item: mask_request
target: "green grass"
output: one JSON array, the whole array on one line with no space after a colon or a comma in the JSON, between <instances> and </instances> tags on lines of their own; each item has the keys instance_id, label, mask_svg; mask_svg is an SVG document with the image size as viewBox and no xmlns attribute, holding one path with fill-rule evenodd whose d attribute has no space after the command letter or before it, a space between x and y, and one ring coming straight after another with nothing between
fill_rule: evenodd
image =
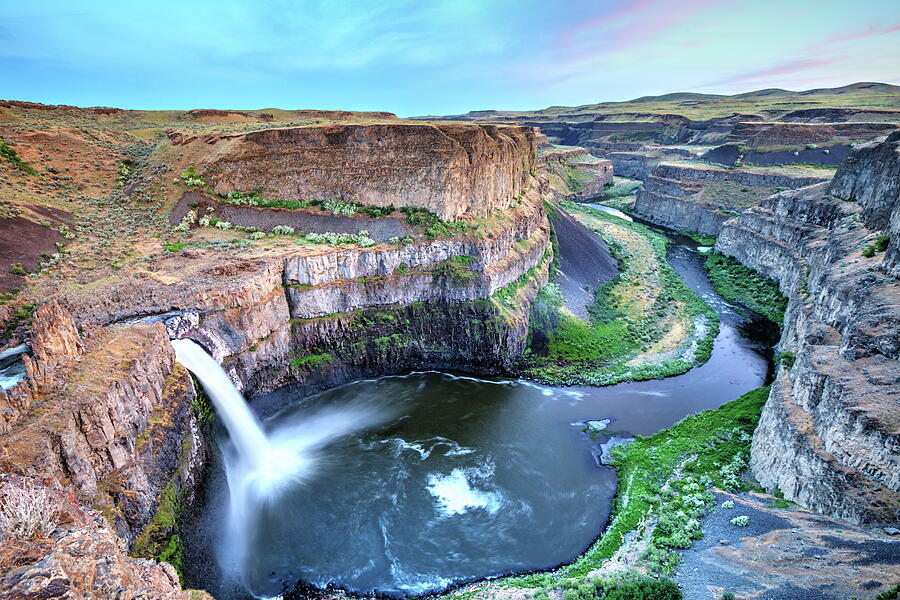
<instances>
[{"instance_id":1,"label":"green grass","mask_svg":"<svg viewBox=\"0 0 900 600\"><path fill-rule=\"evenodd\" d=\"M615 198L631 196L643 183L642 181L638 180L621 177L614 177L613 182L604 187L604 195L608 198Z\"/></svg>"},{"instance_id":2,"label":"green grass","mask_svg":"<svg viewBox=\"0 0 900 600\"><path fill-rule=\"evenodd\" d=\"M702 246L714 246L716 239L716 237L712 235L703 234L696 232L679 231L678 233L682 235L691 239Z\"/></svg>"},{"instance_id":3,"label":"green grass","mask_svg":"<svg viewBox=\"0 0 900 600\"><path fill-rule=\"evenodd\" d=\"M535 322L556 324L555 329L546 332L548 340L545 348L536 348L526 359L523 370L526 376L545 383L559 385L608 385L631 380L635 381L665 377L680 374L708 360L718 328L718 315L699 296L689 289L671 267L666 258L667 238L638 223L629 223L587 206L562 203L567 207L632 230L647 239L658 264L660 290L651 308L644 313L635 313L617 294L617 287L640 275L639 271L630 273L629 251L612 238L606 240L612 256L619 262L620 275L595 290L594 301L589 308L590 321L586 322L559 311L556 320L542 315ZM663 334L656 325L678 303L683 305L684 312L692 321L703 315L708 326L706 333L699 341L691 361L681 358L637 365L624 364L639 351L651 347ZM541 310L547 310L547 303L541 303Z\"/></svg>"},{"instance_id":4,"label":"green grass","mask_svg":"<svg viewBox=\"0 0 900 600\"><path fill-rule=\"evenodd\" d=\"M334 359L332 355L328 353L318 353L299 356L292 358L290 362L290 367L295 370L302 371L311 371L323 365L333 362Z\"/></svg>"},{"instance_id":5,"label":"green grass","mask_svg":"<svg viewBox=\"0 0 900 600\"><path fill-rule=\"evenodd\" d=\"M6 144L2 137L0 137L0 157L7 160L17 169L29 175L37 175L37 173L33 167L19 157L15 150Z\"/></svg>"},{"instance_id":6,"label":"green grass","mask_svg":"<svg viewBox=\"0 0 900 600\"><path fill-rule=\"evenodd\" d=\"M709 487L715 486L733 490L742 488L735 477L735 464L746 464L752 435L769 392L768 386L749 392L717 409L705 411L684 419L672 427L647 437L639 437L629 445L618 447L613 453L617 471L618 489L609 526L599 540L581 557L560 571L565 577L583 576L600 566L620 548L625 534L637 528L650 512L663 516L651 536L653 549L665 556L665 560L649 556L656 570L669 574L674 567L672 549L682 547L697 536L700 524L688 523L710 508ZM687 520L678 515L679 511L685 513Z\"/></svg>"},{"instance_id":7,"label":"green grass","mask_svg":"<svg viewBox=\"0 0 900 600\"><path fill-rule=\"evenodd\" d=\"M763 316L782 326L788 299L782 295L776 282L761 275L755 271L738 263L735 259L716 253L711 253L705 261L705 265L716 292L727 300L741 305Z\"/></svg>"},{"instance_id":8,"label":"green grass","mask_svg":"<svg viewBox=\"0 0 900 600\"><path fill-rule=\"evenodd\" d=\"M565 163L561 163L559 169L559 174L567 188L571 192L580 194L585 188L587 184L593 177L590 173L576 165Z\"/></svg>"}]
</instances>

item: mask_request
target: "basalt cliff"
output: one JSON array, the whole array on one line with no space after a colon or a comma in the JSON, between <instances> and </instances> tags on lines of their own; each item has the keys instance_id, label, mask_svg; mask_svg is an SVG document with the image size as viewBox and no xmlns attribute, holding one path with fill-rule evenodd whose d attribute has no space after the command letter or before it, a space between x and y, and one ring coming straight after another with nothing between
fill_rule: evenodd
<instances>
[{"instance_id":1,"label":"basalt cliff","mask_svg":"<svg viewBox=\"0 0 900 600\"><path fill-rule=\"evenodd\" d=\"M858 523L884 523L896 526L900 518L900 339L900 222L900 131L860 147L849 154L832 181L774 195L723 224L715 248L777 281L790 300L780 345L781 365L753 440L751 469L765 487L782 491L785 497L809 508Z\"/></svg>"}]
</instances>

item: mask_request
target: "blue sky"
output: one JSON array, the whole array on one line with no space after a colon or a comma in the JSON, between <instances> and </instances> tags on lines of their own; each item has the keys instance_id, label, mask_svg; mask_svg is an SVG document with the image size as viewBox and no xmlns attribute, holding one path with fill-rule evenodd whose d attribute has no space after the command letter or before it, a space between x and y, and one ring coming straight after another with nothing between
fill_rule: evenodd
<instances>
[{"instance_id":1,"label":"blue sky","mask_svg":"<svg viewBox=\"0 0 900 600\"><path fill-rule=\"evenodd\" d=\"M575 105L677 91L732 93L768 87L799 89L836 86L857 81L900 83L900 5L897 0L741 0L537 0L360 1L268 0L90 1L0 0L0 97L51 103L150 109L231 108L309 108L392 111L402 116L457 113L475 109L532 109L555 105Z\"/></svg>"}]
</instances>

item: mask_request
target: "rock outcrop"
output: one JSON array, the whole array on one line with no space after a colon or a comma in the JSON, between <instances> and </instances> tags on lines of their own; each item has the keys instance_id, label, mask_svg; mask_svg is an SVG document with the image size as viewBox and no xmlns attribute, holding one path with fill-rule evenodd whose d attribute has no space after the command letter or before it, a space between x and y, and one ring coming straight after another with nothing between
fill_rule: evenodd
<instances>
[{"instance_id":1,"label":"rock outcrop","mask_svg":"<svg viewBox=\"0 0 900 600\"><path fill-rule=\"evenodd\" d=\"M33 316L32 326L33 338L31 343L32 355L22 354L26 377L13 387L6 390L0 389L0 434L8 431L15 420L28 411L35 398L59 390L65 384L68 368L74 360L78 360L83 351L83 343L71 315L55 302L51 302L38 307Z\"/></svg>"},{"instance_id":2,"label":"rock outcrop","mask_svg":"<svg viewBox=\"0 0 900 600\"><path fill-rule=\"evenodd\" d=\"M777 281L790 300L780 347L791 359L782 363L753 441L751 466L759 481L768 488L778 488L790 499L812 509L859 523L879 522L896 524L900 518L900 285L897 280L897 246L900 232L900 131L856 149L843 163L831 184L818 184L795 191L776 194L723 225L716 248ZM880 236L890 237L886 252L880 252Z\"/></svg>"},{"instance_id":3,"label":"rock outcrop","mask_svg":"<svg viewBox=\"0 0 900 600\"><path fill-rule=\"evenodd\" d=\"M40 477L73 487L84 502L102 508L120 535L131 543L152 519L159 502L158 494L175 476L177 489L190 490L203 460L203 444L191 406L195 394L189 374L176 363L163 325L141 325L115 328L96 337L74 364L65 365L71 375L60 390L42 394L40 401L41 411L26 413L0 441L5 454L1 462L4 471ZM53 312L69 323L72 318L57 306ZM35 340L46 335L37 330Z\"/></svg>"},{"instance_id":4,"label":"rock outcrop","mask_svg":"<svg viewBox=\"0 0 900 600\"><path fill-rule=\"evenodd\" d=\"M171 141L186 153L185 161L196 165L212 183L215 192L246 191L261 188L278 198L303 201L343 199L376 206L410 206L426 208L447 221L464 216L487 217L494 211L506 209L523 194L535 161L535 130L529 127L458 124L403 124L342 125L270 129L234 135L188 137L178 134Z\"/></svg>"},{"instance_id":5,"label":"rock outcrop","mask_svg":"<svg viewBox=\"0 0 900 600\"><path fill-rule=\"evenodd\" d=\"M704 164L661 163L652 170L638 191L634 209L635 213L648 220L677 230L697 232L710 235L716 235L724 222L780 188L789 189L827 181L831 173L795 176L776 173L726 169Z\"/></svg>"},{"instance_id":6,"label":"rock outcrop","mask_svg":"<svg viewBox=\"0 0 900 600\"><path fill-rule=\"evenodd\" d=\"M102 598L114 598L125 600L212 600L211 596L201 591L182 591L178 576L172 565L128 556L124 542L110 528L104 518L96 511L79 507L66 491L44 487L38 481L3 474L0 478L0 495L29 493L33 509L47 523L48 535L18 535L12 532L3 532L5 549L0 556L0 598L7 600L32 600L56 598L87 600Z\"/></svg>"}]
</instances>

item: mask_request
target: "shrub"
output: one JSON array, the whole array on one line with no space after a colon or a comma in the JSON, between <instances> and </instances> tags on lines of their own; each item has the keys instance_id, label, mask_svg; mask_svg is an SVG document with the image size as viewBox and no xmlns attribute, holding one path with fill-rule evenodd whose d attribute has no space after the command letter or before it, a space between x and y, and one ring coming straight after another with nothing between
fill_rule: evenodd
<instances>
[{"instance_id":1,"label":"shrub","mask_svg":"<svg viewBox=\"0 0 900 600\"><path fill-rule=\"evenodd\" d=\"M190 209L185 215L179 224L173 228L173 231L180 232L187 232L192 224L197 221L197 213L195 209Z\"/></svg>"},{"instance_id":2,"label":"shrub","mask_svg":"<svg viewBox=\"0 0 900 600\"><path fill-rule=\"evenodd\" d=\"M874 600L898 600L900 597L900 583L891 588L883 591L876 596Z\"/></svg>"},{"instance_id":3,"label":"shrub","mask_svg":"<svg viewBox=\"0 0 900 600\"><path fill-rule=\"evenodd\" d=\"M9 272L14 275L24 276L27 275L27 271L23 268L22 263L16 263L10 267Z\"/></svg>"},{"instance_id":4,"label":"shrub","mask_svg":"<svg viewBox=\"0 0 900 600\"><path fill-rule=\"evenodd\" d=\"M400 209L406 216L406 222L424 233L429 239L451 237L460 233L467 231L469 227L469 223L465 221L445 221L441 219L435 214L424 208L405 206Z\"/></svg>"},{"instance_id":5,"label":"shrub","mask_svg":"<svg viewBox=\"0 0 900 600\"><path fill-rule=\"evenodd\" d=\"M166 252L173 253L181 251L184 248L185 244L184 242L173 242L164 244L164 249Z\"/></svg>"},{"instance_id":6,"label":"shrub","mask_svg":"<svg viewBox=\"0 0 900 600\"><path fill-rule=\"evenodd\" d=\"M249 239L254 240L258 240L262 239L266 237L265 233L261 231L255 231L257 232L252 232L248 237Z\"/></svg>"},{"instance_id":7,"label":"shrub","mask_svg":"<svg viewBox=\"0 0 900 600\"><path fill-rule=\"evenodd\" d=\"M57 231L59 231L59 235L68 240L74 240L76 236L74 231L67 225L60 225Z\"/></svg>"},{"instance_id":8,"label":"shrub","mask_svg":"<svg viewBox=\"0 0 900 600\"><path fill-rule=\"evenodd\" d=\"M233 228L232 224L230 222L224 221L217 221L214 226L219 229L222 230L229 230Z\"/></svg>"},{"instance_id":9,"label":"shrub","mask_svg":"<svg viewBox=\"0 0 900 600\"><path fill-rule=\"evenodd\" d=\"M206 185L206 181L196 173L194 166L190 165L181 173L180 177L183 183L189 187L202 187Z\"/></svg>"},{"instance_id":10,"label":"shrub","mask_svg":"<svg viewBox=\"0 0 900 600\"><path fill-rule=\"evenodd\" d=\"M775 357L775 362L779 364L788 369L792 368L795 363L796 358L794 353L790 351L783 351L778 353Z\"/></svg>"},{"instance_id":11,"label":"shrub","mask_svg":"<svg viewBox=\"0 0 900 600\"><path fill-rule=\"evenodd\" d=\"M890 238L887 236L878 236L876 240L862 251L862 255L865 257L871 257L878 253L884 252L889 244Z\"/></svg>"},{"instance_id":12,"label":"shrub","mask_svg":"<svg viewBox=\"0 0 900 600\"><path fill-rule=\"evenodd\" d=\"M734 518L730 520L730 523L736 526L740 527L744 527L748 526L750 519L748 516L743 515Z\"/></svg>"},{"instance_id":13,"label":"shrub","mask_svg":"<svg viewBox=\"0 0 900 600\"><path fill-rule=\"evenodd\" d=\"M396 210L393 204L383 207L363 205L358 205L358 210L370 218L380 218L388 216Z\"/></svg>"},{"instance_id":14,"label":"shrub","mask_svg":"<svg viewBox=\"0 0 900 600\"><path fill-rule=\"evenodd\" d=\"M722 503L722 508L725 509L733 509L735 505L733 501L729 500L726 501Z\"/></svg>"},{"instance_id":15,"label":"shrub","mask_svg":"<svg viewBox=\"0 0 900 600\"><path fill-rule=\"evenodd\" d=\"M351 217L357 213L358 207L357 203L350 203L338 200L330 200L325 202L321 205L323 209L330 212L334 215Z\"/></svg>"},{"instance_id":16,"label":"shrub","mask_svg":"<svg viewBox=\"0 0 900 600\"><path fill-rule=\"evenodd\" d=\"M277 225L272 228L271 232L276 235L291 235L295 233L295 231L293 227L282 225Z\"/></svg>"},{"instance_id":17,"label":"shrub","mask_svg":"<svg viewBox=\"0 0 900 600\"><path fill-rule=\"evenodd\" d=\"M0 537L11 538L29 538L36 535L46 536L54 529L55 524L52 517L54 512L52 498L47 489L30 482L23 480L20 485L8 485L0 494Z\"/></svg>"}]
</instances>

